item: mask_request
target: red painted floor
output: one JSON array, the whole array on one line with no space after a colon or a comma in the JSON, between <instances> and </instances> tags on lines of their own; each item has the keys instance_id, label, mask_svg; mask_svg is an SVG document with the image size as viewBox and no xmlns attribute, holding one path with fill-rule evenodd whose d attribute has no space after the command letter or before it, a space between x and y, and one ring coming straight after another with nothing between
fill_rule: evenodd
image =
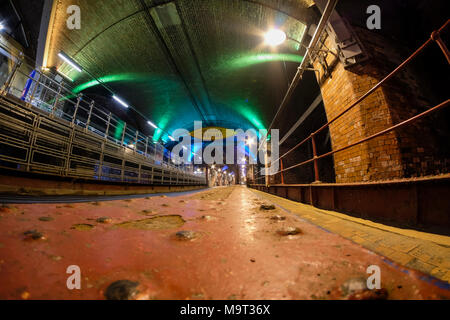
<instances>
[{"instance_id":1,"label":"red painted floor","mask_svg":"<svg viewBox=\"0 0 450 320\"><path fill-rule=\"evenodd\" d=\"M0 299L103 299L106 288L116 280L138 281L140 293L135 298L156 299L348 299L344 289L349 280L368 277L366 270L369 265L378 265L381 269L382 287L387 291L389 299L449 299L450 292L420 278L420 273L387 264L383 258L339 236L327 232L279 209L266 211L260 210L261 200L244 187L214 189L188 196L141 199L95 203L69 204L11 205L0 210ZM147 224L144 230L133 224L116 226L121 223L151 218L157 215L180 215L185 221L184 225L175 225L168 229L164 222ZM69 290L65 283L70 275L65 272L70 264L80 266L82 279L80 290ZM300 228L303 234L285 236L279 235L277 231L289 226ZM180 240L174 234L183 230L197 232L194 240ZM43 234L45 239L28 239L23 232L34 229ZM94 228L86 230L71 229L75 224L91 224ZM109 223L95 222L99 217L110 217ZM277 221L270 218L276 215L286 217L286 221ZM181 222L180 217L171 217L169 223ZM51 217L50 221L40 221L41 217Z\"/></svg>"}]
</instances>

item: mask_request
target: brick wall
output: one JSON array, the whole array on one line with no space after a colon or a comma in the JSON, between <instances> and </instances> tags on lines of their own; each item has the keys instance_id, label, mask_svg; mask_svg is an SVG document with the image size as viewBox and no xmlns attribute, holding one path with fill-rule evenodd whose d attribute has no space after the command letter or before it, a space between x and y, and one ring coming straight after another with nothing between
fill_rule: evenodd
<instances>
[{"instance_id":1,"label":"brick wall","mask_svg":"<svg viewBox=\"0 0 450 320\"><path fill-rule=\"evenodd\" d=\"M336 182L354 182L384 180L449 172L450 160L439 155L439 146L433 134L431 119L427 119L338 153L334 155ZM419 113L430 106L426 98L421 95L420 85L412 71L407 69L384 85L330 126L331 138L333 150L350 144ZM326 58L328 65L333 66L331 76L326 77L317 59L314 64L315 69L321 70L318 76L328 120L332 119L369 90L407 57L404 50L381 36L363 28L353 28L354 31L369 54L369 60L347 69L330 53ZM335 53L335 47L331 39L327 37L324 44ZM411 49L405 52L412 53Z\"/></svg>"}]
</instances>

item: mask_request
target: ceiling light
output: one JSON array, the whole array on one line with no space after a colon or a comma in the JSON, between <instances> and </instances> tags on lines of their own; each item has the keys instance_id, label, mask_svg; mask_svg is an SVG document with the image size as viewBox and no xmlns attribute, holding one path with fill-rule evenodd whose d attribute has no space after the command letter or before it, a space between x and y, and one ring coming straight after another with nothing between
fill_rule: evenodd
<instances>
[{"instance_id":1,"label":"ceiling light","mask_svg":"<svg viewBox=\"0 0 450 320\"><path fill-rule=\"evenodd\" d=\"M170 135L168 136L170 140L175 141L175 139L171 136Z\"/></svg>"},{"instance_id":2,"label":"ceiling light","mask_svg":"<svg viewBox=\"0 0 450 320\"><path fill-rule=\"evenodd\" d=\"M281 30L277 29L270 29L265 35L265 43L271 46L277 46L283 43L286 39L287 38L285 32Z\"/></svg>"},{"instance_id":3,"label":"ceiling light","mask_svg":"<svg viewBox=\"0 0 450 320\"><path fill-rule=\"evenodd\" d=\"M119 98L117 96L113 95L113 99L117 101L119 103L126 108L129 108L129 105Z\"/></svg>"},{"instance_id":4,"label":"ceiling light","mask_svg":"<svg viewBox=\"0 0 450 320\"><path fill-rule=\"evenodd\" d=\"M147 123L154 128L157 129L157 126L155 124L150 121L147 122Z\"/></svg>"},{"instance_id":5,"label":"ceiling light","mask_svg":"<svg viewBox=\"0 0 450 320\"><path fill-rule=\"evenodd\" d=\"M78 64L76 62L63 52L62 51L58 53L58 55L59 57L66 62L76 70L79 72L83 71L82 70L81 66Z\"/></svg>"}]
</instances>

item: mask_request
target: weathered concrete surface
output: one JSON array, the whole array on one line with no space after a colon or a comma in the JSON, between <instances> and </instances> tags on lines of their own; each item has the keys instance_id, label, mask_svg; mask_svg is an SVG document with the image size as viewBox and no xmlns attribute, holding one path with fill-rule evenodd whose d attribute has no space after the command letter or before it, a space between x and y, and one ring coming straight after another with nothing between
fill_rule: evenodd
<instances>
[{"instance_id":1,"label":"weathered concrete surface","mask_svg":"<svg viewBox=\"0 0 450 320\"><path fill-rule=\"evenodd\" d=\"M213 189L189 196L147 198L132 200L62 205L49 204L29 205L11 205L0 209L0 299L105 299L105 295L111 297L129 297L143 299L335 299L367 297L367 292L349 296L349 289L363 285L368 265L378 265L381 269L381 283L385 291L378 292L376 296L392 299L450 299L450 292L432 281L423 281L421 273L386 263L386 259L338 235L326 231L278 208L263 211L260 206L271 203L243 187ZM75 264L81 268L81 290L68 290L66 268ZM23 233L34 230L44 236L38 239L29 238ZM108 223L96 222L101 217L109 217ZM149 219L160 216L171 216L166 219ZM94 227L72 228L78 225L90 225ZM54 218L42 221L41 216ZM131 285L122 288L122 283Z\"/></svg>"}]
</instances>

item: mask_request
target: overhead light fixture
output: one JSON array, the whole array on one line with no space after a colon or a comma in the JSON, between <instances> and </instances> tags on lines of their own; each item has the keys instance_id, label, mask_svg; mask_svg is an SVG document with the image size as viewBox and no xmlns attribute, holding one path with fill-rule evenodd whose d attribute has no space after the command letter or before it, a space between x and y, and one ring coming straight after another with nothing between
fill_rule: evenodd
<instances>
[{"instance_id":1,"label":"overhead light fixture","mask_svg":"<svg viewBox=\"0 0 450 320\"><path fill-rule=\"evenodd\" d=\"M264 37L265 39L265 43L271 46L277 46L281 44L285 41L287 37L285 32L279 29L271 29L266 33Z\"/></svg>"},{"instance_id":2,"label":"overhead light fixture","mask_svg":"<svg viewBox=\"0 0 450 320\"><path fill-rule=\"evenodd\" d=\"M155 124L150 121L146 122L151 126L156 129L158 128Z\"/></svg>"},{"instance_id":3,"label":"overhead light fixture","mask_svg":"<svg viewBox=\"0 0 450 320\"><path fill-rule=\"evenodd\" d=\"M168 136L170 140L175 141L175 139L171 136L170 135Z\"/></svg>"},{"instance_id":4,"label":"overhead light fixture","mask_svg":"<svg viewBox=\"0 0 450 320\"><path fill-rule=\"evenodd\" d=\"M113 99L117 101L119 103L126 108L129 108L129 105L119 98L117 96L113 95Z\"/></svg>"},{"instance_id":5,"label":"overhead light fixture","mask_svg":"<svg viewBox=\"0 0 450 320\"><path fill-rule=\"evenodd\" d=\"M71 58L68 55L61 51L61 52L58 53L58 56L67 63L71 66L76 70L79 72L82 72L82 67L78 64Z\"/></svg>"}]
</instances>

